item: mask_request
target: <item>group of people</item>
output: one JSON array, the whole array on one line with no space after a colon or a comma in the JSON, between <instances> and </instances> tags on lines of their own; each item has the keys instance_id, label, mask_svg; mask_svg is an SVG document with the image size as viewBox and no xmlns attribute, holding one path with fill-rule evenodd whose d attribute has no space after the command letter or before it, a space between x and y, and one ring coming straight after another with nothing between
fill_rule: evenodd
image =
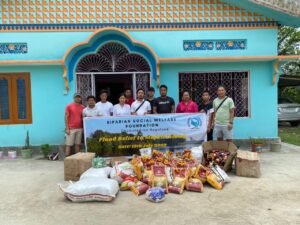
<instances>
[{"instance_id":1,"label":"group of people","mask_svg":"<svg viewBox=\"0 0 300 225\"><path fill-rule=\"evenodd\" d=\"M232 141L233 137L234 103L232 99L226 95L226 91L224 86L219 86L217 90L218 97L212 101L209 91L206 90L202 92L202 101L199 105L191 99L189 91L184 91L182 95L182 99L175 109L175 100L167 95L168 87L165 85L161 85L159 89L160 93L159 97L155 99L155 89L152 87L148 88L147 97L146 99L144 89L138 89L136 93L136 100L133 99L131 89L126 89L119 97L119 103L115 105L108 101L108 90L101 90L99 95L100 101L96 103L96 96L87 96L87 106L85 107L81 104L82 98L79 93L74 93L74 102L70 104L66 107L65 114L66 138L66 156L70 155L71 147L75 144L75 153L79 152L83 131L83 117L112 116L121 116L155 114L178 113L205 113L206 115L208 127L207 128L207 140L213 140L213 138L220 140Z\"/></svg>"}]
</instances>

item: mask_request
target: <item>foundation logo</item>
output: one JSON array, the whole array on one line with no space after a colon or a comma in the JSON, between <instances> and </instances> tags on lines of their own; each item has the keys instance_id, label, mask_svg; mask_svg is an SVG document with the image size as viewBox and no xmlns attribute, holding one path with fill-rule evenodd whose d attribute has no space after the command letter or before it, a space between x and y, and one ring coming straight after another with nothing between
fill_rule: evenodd
<instances>
[{"instance_id":1,"label":"foundation logo","mask_svg":"<svg viewBox=\"0 0 300 225\"><path fill-rule=\"evenodd\" d=\"M187 123L188 127L191 129L200 129L201 125L201 121L200 117L194 116L196 117L189 117Z\"/></svg>"}]
</instances>

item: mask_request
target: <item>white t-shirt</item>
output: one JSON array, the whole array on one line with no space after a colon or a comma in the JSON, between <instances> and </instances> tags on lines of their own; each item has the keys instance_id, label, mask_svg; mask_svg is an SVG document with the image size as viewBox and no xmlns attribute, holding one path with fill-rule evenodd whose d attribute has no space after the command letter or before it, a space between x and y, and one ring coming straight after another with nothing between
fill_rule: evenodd
<instances>
[{"instance_id":1,"label":"white t-shirt","mask_svg":"<svg viewBox=\"0 0 300 225\"><path fill-rule=\"evenodd\" d=\"M83 117L93 117L102 116L100 111L97 107L97 106L92 107L94 108L87 107L83 109Z\"/></svg>"},{"instance_id":2,"label":"white t-shirt","mask_svg":"<svg viewBox=\"0 0 300 225\"><path fill-rule=\"evenodd\" d=\"M113 116L126 116L131 115L130 106L131 105L125 104L122 106L119 104L117 104L113 106Z\"/></svg>"},{"instance_id":3,"label":"white t-shirt","mask_svg":"<svg viewBox=\"0 0 300 225\"><path fill-rule=\"evenodd\" d=\"M136 113L138 114L136 115L144 115L146 111L147 112L151 111L151 106L149 102L150 101L145 100L141 101L136 100L132 103L131 108L131 112L134 113L138 107L142 104L143 101L146 101L143 104Z\"/></svg>"},{"instance_id":4,"label":"white t-shirt","mask_svg":"<svg viewBox=\"0 0 300 225\"><path fill-rule=\"evenodd\" d=\"M113 107L112 103L108 102L108 101L104 103L103 104L100 100L100 102L96 103L97 108L98 108L103 116L111 116L113 112Z\"/></svg>"}]
</instances>

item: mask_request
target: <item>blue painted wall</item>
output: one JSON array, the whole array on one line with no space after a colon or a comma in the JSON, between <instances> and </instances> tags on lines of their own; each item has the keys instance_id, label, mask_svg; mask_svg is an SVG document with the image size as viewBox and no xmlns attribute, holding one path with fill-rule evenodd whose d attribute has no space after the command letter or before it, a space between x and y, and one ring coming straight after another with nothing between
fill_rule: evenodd
<instances>
[{"instance_id":1,"label":"blue painted wall","mask_svg":"<svg viewBox=\"0 0 300 225\"><path fill-rule=\"evenodd\" d=\"M175 98L176 104L178 103L178 84L179 86L178 75L179 72L197 72L220 71L250 71L250 118L236 118L234 122L234 139L246 139L250 137L273 138L278 137L278 131L277 98L277 86L272 85L272 62L253 62L249 63L245 62L239 62L235 63L229 62L231 63L214 63L180 64L174 65L170 64L161 66L161 84L167 84L169 88L169 95Z\"/></svg>"},{"instance_id":2,"label":"blue painted wall","mask_svg":"<svg viewBox=\"0 0 300 225\"><path fill-rule=\"evenodd\" d=\"M26 131L29 130L30 136L30 143L33 145L46 144L44 143L55 144L61 144L64 140L64 108L66 104L70 102L72 98L71 94L63 96L64 84L62 77L63 69L59 66L51 66L43 67L37 66L29 67L25 66L23 67L0 67L0 72L30 72L31 84L32 106L32 124L20 125L0 125L0 147L7 146L24 146L25 143ZM71 93L75 92L72 85L70 92Z\"/></svg>"},{"instance_id":3,"label":"blue painted wall","mask_svg":"<svg viewBox=\"0 0 300 225\"><path fill-rule=\"evenodd\" d=\"M206 30L184 31L129 31L128 33L136 40L142 41L152 47L159 57L185 57L208 56L266 56L277 55L277 29L253 29L251 30ZM85 41L93 32L25 32L19 33L1 33L0 38L0 42L28 42L28 54L4 54L0 55L0 60L32 60L36 59L40 60L47 59L62 59L64 54L70 47L79 42ZM183 40L197 40L199 39L203 40L218 39L247 39L248 46L246 50L227 50L219 51L215 50L209 51L183 51Z\"/></svg>"},{"instance_id":4,"label":"blue painted wall","mask_svg":"<svg viewBox=\"0 0 300 225\"><path fill-rule=\"evenodd\" d=\"M207 56L266 56L277 55L277 29L258 29L256 30L224 30L182 31L129 31L130 35L136 40L142 41L152 47L159 57L184 57ZM31 76L32 102L33 123L29 125L0 125L0 146L23 146L27 129L29 130L32 146L46 143L53 144L64 144L64 110L66 105L72 101L72 95L75 89L75 81L70 81L70 90L68 95L63 95L64 83L62 76L63 70L61 66L17 66L5 67L1 66L0 72L30 72ZM231 70L250 70L250 101L251 113L250 118L237 118L234 125L235 127L234 138L239 139L254 137L277 138L277 87L272 85L272 62L232 62L224 63L161 64L161 83L169 85L169 94L178 102L178 72L193 72ZM30 32L26 33L1 33L0 42L28 42L28 54L20 54L0 55L0 60L8 60L61 59L68 48L77 43L85 40L92 32ZM204 39L245 39L249 40L247 50L201 51L183 51L183 40Z\"/></svg>"},{"instance_id":5,"label":"blue painted wall","mask_svg":"<svg viewBox=\"0 0 300 225\"><path fill-rule=\"evenodd\" d=\"M0 125L0 146L23 146L27 129L30 131L31 145L37 145L46 143L53 144L64 144L64 110L66 105L72 101L72 93L74 93L75 81L70 82L71 89L68 95L63 95L64 85L62 78L62 68L58 66L49 66L45 67L35 66L29 67L0 67L0 72L31 72L32 103L33 123L29 125ZM175 65L167 64L161 66L161 84L166 83L169 87L169 95L173 97L178 104L178 72L196 72L226 70L250 70L250 118L236 118L234 125L235 126L234 135L234 139L242 139L252 137L277 138L277 87L272 85L272 66L270 62L254 62L248 63L209 63L179 64Z\"/></svg>"}]
</instances>

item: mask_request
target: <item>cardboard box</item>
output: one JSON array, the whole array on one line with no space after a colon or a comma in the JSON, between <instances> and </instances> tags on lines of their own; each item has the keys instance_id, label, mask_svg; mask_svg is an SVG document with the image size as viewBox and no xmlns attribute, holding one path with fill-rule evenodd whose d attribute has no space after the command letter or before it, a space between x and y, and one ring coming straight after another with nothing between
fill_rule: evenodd
<instances>
[{"instance_id":1,"label":"cardboard box","mask_svg":"<svg viewBox=\"0 0 300 225\"><path fill-rule=\"evenodd\" d=\"M74 181L78 181L82 173L83 173L87 170L92 166L92 161L95 157L95 153L83 153L81 152L76 154L65 158L64 163L64 177L65 181L70 181L68 180Z\"/></svg>"},{"instance_id":2,"label":"cardboard box","mask_svg":"<svg viewBox=\"0 0 300 225\"><path fill-rule=\"evenodd\" d=\"M244 151L239 150L237 151L236 164L236 174L237 176L248 177L258 178L261 176L260 165L260 160L258 156L258 153L254 152Z\"/></svg>"},{"instance_id":3,"label":"cardboard box","mask_svg":"<svg viewBox=\"0 0 300 225\"><path fill-rule=\"evenodd\" d=\"M226 172L230 171L232 167L232 164L236 156L237 152L237 148L232 142L222 141L210 141L206 142L203 142L202 146L203 148L203 155L202 162L204 165L206 155L210 153L213 150L221 150L226 152L230 152L230 153L227 159L223 168L222 169Z\"/></svg>"}]
</instances>

